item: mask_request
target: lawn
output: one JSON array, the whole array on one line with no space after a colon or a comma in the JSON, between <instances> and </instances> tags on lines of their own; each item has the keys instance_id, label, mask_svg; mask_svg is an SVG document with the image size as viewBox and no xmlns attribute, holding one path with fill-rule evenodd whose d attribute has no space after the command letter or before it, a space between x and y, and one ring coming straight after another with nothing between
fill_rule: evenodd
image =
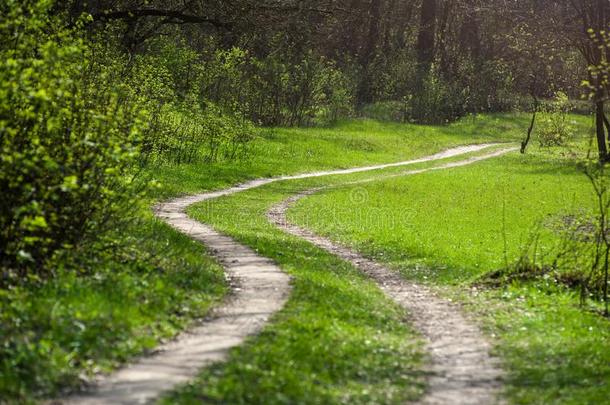
<instances>
[{"instance_id":1,"label":"lawn","mask_svg":"<svg viewBox=\"0 0 610 405\"><path fill-rule=\"evenodd\" d=\"M149 169L149 173L163 185L156 193L157 198L166 198L181 194L226 187L245 180L289 174L302 173L331 168L348 168L371 164L388 163L426 155L457 145L475 143L513 141L520 139L528 125L528 116L523 114L495 114L468 117L446 126L430 126L384 122L366 119L340 121L336 125L326 128L264 128L258 130L256 138L249 147L247 158L235 161L223 161L212 164L202 162L197 164L166 166ZM584 121L582 117L574 118Z\"/></svg>"}]
</instances>

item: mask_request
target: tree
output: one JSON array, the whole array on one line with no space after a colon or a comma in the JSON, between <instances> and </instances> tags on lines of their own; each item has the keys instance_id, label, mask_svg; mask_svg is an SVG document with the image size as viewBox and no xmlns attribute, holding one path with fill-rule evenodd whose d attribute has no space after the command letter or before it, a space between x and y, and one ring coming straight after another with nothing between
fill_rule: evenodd
<instances>
[{"instance_id":1,"label":"tree","mask_svg":"<svg viewBox=\"0 0 610 405\"><path fill-rule=\"evenodd\" d=\"M381 0L371 0L368 12L368 33L359 58L359 63L363 71L358 88L357 101L359 105L368 104L373 100L373 96L371 88L372 78L372 63L379 40L381 17Z\"/></svg>"},{"instance_id":2,"label":"tree","mask_svg":"<svg viewBox=\"0 0 610 405\"><path fill-rule=\"evenodd\" d=\"M434 58L435 42L436 19L437 5L436 0L422 0L419 29L416 48L418 63L418 72L421 77L424 77L430 70Z\"/></svg>"},{"instance_id":3,"label":"tree","mask_svg":"<svg viewBox=\"0 0 610 405\"><path fill-rule=\"evenodd\" d=\"M600 161L609 161L608 148L608 143L610 135L610 126L605 115L605 103L608 99L610 94L608 80L607 69L604 74L604 67L607 68L610 57L610 48L604 45L604 37L610 28L610 3L606 0L582 0L578 1L572 0L571 4L580 22L580 30L573 33L574 37L574 42L584 58L589 67L587 84L591 90L591 98L595 106L596 136Z\"/></svg>"}]
</instances>

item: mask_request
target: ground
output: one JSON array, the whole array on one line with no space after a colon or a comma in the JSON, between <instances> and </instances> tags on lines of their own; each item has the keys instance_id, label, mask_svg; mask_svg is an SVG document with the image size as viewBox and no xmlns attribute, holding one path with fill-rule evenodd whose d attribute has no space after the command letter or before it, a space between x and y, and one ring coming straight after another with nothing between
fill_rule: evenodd
<instances>
[{"instance_id":1,"label":"ground","mask_svg":"<svg viewBox=\"0 0 610 405\"><path fill-rule=\"evenodd\" d=\"M467 167L338 188L308 197L288 213L291 221L350 246L400 272L404 278L424 282L460 303L484 326L508 372L507 397L516 403L599 402L608 396L610 334L607 319L579 307L573 293L555 285L521 284L492 288L475 287L480 277L516 259L539 217L589 205L590 191L585 179L568 160L535 148L525 158L515 154ZM206 369L196 381L168 395L167 403L195 403L201 400L237 403L354 403L395 403L418 398L426 386L421 371L426 360L417 331L404 322L405 311L383 295L373 282L345 262L272 226L264 216L272 205L303 189L370 177L371 173L278 183L195 206L188 212L277 262L294 278L291 299L262 332L231 352L229 361ZM151 265L126 269L124 263L112 263L90 283L66 276L36 292L23 292L26 306L8 310L31 322L19 326L19 347L30 358L8 357L2 367L21 364L33 378L2 382L0 392L20 399L44 395L78 383L80 373L108 369L181 330L222 298L227 289L219 267L208 258L201 247L148 216L131 232L136 243L151 242L136 252L161 251L166 258ZM332 128L262 130L250 151L250 159L231 163L166 167L152 170L149 174L161 182L151 201L223 187L255 178L396 161L422 156L459 144L518 140L527 126L527 116L506 115L469 117L447 127L429 127L362 120L343 122ZM574 116L586 136L588 119ZM394 168L375 175L398 174ZM3 304L17 301L5 296ZM549 251L554 237L548 235Z\"/></svg>"}]
</instances>

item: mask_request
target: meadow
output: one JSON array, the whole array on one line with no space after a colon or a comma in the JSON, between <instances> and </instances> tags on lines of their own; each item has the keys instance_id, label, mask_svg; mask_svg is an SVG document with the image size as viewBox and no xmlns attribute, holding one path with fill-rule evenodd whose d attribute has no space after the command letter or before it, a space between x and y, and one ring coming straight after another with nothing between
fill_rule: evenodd
<instances>
[{"instance_id":1,"label":"meadow","mask_svg":"<svg viewBox=\"0 0 610 405\"><path fill-rule=\"evenodd\" d=\"M234 403L394 403L418 399L425 389L426 356L418 333L404 321L406 314L353 266L273 227L264 216L271 206L302 190L323 186L332 188L303 200L288 213L294 222L354 248L402 273L404 277L426 283L459 303L483 326L509 373L507 396L515 402L593 401L604 397L608 371L608 331L606 319L579 307L576 293L556 282L514 282L491 287L482 282L486 276L519 258L541 219L592 205L590 185L562 149L534 148L526 155L513 154L465 167L401 177L402 167L346 175L281 182L190 207L189 214L255 249L261 255L272 258L293 277L293 292L287 305L259 335L249 338L246 344L232 350L228 361L203 370L198 379L164 397L164 404L227 401ZM228 290L220 267L209 258L204 248L143 212L129 229L131 256L95 264L95 277L85 279L62 273L38 290L14 291L4 297L16 319L23 319L15 339L18 349L5 365L28 365L29 374L3 381L3 393L26 400L53 395L80 384L94 374L109 371L187 328L223 298ZM434 127L365 120L344 121L332 128L261 129L246 158L232 162L151 167L146 175L160 184L148 197L148 205L174 196L221 188L255 178L407 160L463 144L518 141L527 122L526 115L471 116L449 126ZM558 237L547 229L540 250L552 252ZM586 117L572 116L584 134L589 123ZM439 162L410 165L409 170L436 166ZM581 140L573 146L581 152L586 146ZM458 161L469 156L459 156L441 162ZM345 184L360 180L370 182L350 186Z\"/></svg>"}]
</instances>

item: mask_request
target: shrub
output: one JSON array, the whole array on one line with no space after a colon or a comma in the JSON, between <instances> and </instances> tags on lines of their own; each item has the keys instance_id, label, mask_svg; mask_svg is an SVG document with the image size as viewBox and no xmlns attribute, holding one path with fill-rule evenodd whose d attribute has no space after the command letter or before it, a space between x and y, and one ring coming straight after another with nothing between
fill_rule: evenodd
<instances>
[{"instance_id":1,"label":"shrub","mask_svg":"<svg viewBox=\"0 0 610 405\"><path fill-rule=\"evenodd\" d=\"M3 272L1 284L12 283L18 280L47 278L53 274L52 262L63 250L74 249L98 237L107 228L115 226L114 222L125 207L131 206L130 193L134 184L130 175L130 166L137 152L134 145L142 127L138 109L124 89L113 84L120 72L114 66L100 65L91 48L48 15L49 1L30 0L26 1L10 1L0 24L0 175L2 202L0 208L0 266Z\"/></svg>"},{"instance_id":2,"label":"shrub","mask_svg":"<svg viewBox=\"0 0 610 405\"><path fill-rule=\"evenodd\" d=\"M351 78L332 64L328 63L322 67L320 74L318 93L315 101L316 105L315 120L322 125L329 125L335 123L339 118L352 116L354 109L354 92L355 84Z\"/></svg>"},{"instance_id":3,"label":"shrub","mask_svg":"<svg viewBox=\"0 0 610 405\"><path fill-rule=\"evenodd\" d=\"M404 122L406 119L406 109L410 100L406 98L403 102L397 101L392 101L378 102L363 106L359 113L362 117L385 121Z\"/></svg>"},{"instance_id":4,"label":"shrub","mask_svg":"<svg viewBox=\"0 0 610 405\"><path fill-rule=\"evenodd\" d=\"M570 109L570 103L567 94L559 92L556 96L555 100L551 103L547 103L543 106L538 125L539 142L541 147L560 146L564 145L567 141L573 137L574 129L570 123L568 116Z\"/></svg>"},{"instance_id":5,"label":"shrub","mask_svg":"<svg viewBox=\"0 0 610 405\"><path fill-rule=\"evenodd\" d=\"M466 110L467 94L468 89L457 90L451 87L443 81L435 74L431 73L422 82L418 91L406 98L408 102L405 110L407 118L410 121L425 124L444 124L455 120L464 115Z\"/></svg>"},{"instance_id":6,"label":"shrub","mask_svg":"<svg viewBox=\"0 0 610 405\"><path fill-rule=\"evenodd\" d=\"M353 108L353 80L331 62L311 52L300 55L277 53L265 56L255 57L243 49L233 48L228 50L217 50L205 63L200 79L200 103L210 101L216 105L225 113L234 113L263 125L307 125L315 123L329 124L341 117L351 115Z\"/></svg>"},{"instance_id":7,"label":"shrub","mask_svg":"<svg viewBox=\"0 0 610 405\"><path fill-rule=\"evenodd\" d=\"M208 102L204 108L199 107L196 102L164 104L152 116L151 126L144 131L140 157L140 165L180 164L202 162L212 163L221 160L233 160L246 155L248 145L253 138L255 130L253 124L239 115L224 113L215 105Z\"/></svg>"}]
</instances>

